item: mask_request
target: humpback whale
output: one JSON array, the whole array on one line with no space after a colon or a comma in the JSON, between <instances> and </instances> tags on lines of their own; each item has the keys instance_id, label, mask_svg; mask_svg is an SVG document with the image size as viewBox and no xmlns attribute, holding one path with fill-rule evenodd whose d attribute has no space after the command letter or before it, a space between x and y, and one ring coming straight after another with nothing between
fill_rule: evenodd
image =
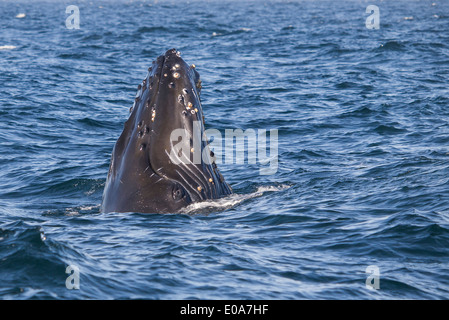
<instances>
[{"instance_id":1,"label":"humpback whale","mask_svg":"<svg viewBox=\"0 0 449 320\"><path fill-rule=\"evenodd\" d=\"M171 49L153 61L143 82L137 86L138 91L128 119L125 123L123 131L114 146L102 199L100 212L178 213L191 203L223 197L232 193L232 189L225 181L215 164L214 155L209 149L204 133L204 120L202 104L200 100L201 86L200 76L194 65L187 64L176 49ZM199 161L193 161L196 152L201 155ZM185 132L184 136L173 135L173 132Z\"/></svg>"}]
</instances>

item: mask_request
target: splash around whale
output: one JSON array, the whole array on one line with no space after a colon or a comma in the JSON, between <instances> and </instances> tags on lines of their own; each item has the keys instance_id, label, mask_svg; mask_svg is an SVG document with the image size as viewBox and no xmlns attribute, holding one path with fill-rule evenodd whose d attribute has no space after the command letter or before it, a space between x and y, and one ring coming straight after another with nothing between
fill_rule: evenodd
<instances>
[{"instance_id":1,"label":"splash around whale","mask_svg":"<svg viewBox=\"0 0 449 320\"><path fill-rule=\"evenodd\" d=\"M204 135L204 116L200 99L201 87L200 77L194 65L187 64L176 49L171 49L156 59L149 68L147 76L139 86L134 103L130 110L130 116L125 123L124 128L113 149L109 170L103 194L100 212L178 213L190 204L212 199L217 199L232 193L232 189L225 181L218 169L206 140L199 138L203 161L193 161L193 135ZM177 142L172 140L172 133L181 130L187 134L183 148L176 148Z\"/></svg>"}]
</instances>

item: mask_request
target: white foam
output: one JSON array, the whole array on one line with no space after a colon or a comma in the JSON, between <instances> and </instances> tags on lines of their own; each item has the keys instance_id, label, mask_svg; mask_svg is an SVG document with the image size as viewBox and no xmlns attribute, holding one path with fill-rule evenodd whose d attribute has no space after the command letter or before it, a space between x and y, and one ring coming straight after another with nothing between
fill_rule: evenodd
<instances>
[{"instance_id":1,"label":"white foam","mask_svg":"<svg viewBox=\"0 0 449 320\"><path fill-rule=\"evenodd\" d=\"M290 186L288 185L282 185L278 186L263 186L257 188L259 189L255 192L268 192L281 191L290 188Z\"/></svg>"},{"instance_id":2,"label":"white foam","mask_svg":"<svg viewBox=\"0 0 449 320\"><path fill-rule=\"evenodd\" d=\"M94 209L100 208L101 205L99 204L95 205L89 206L81 206L80 205L79 210L87 211L90 211Z\"/></svg>"},{"instance_id":3,"label":"white foam","mask_svg":"<svg viewBox=\"0 0 449 320\"><path fill-rule=\"evenodd\" d=\"M0 50L11 50L16 48L16 46L8 45L3 45L5 46L0 46Z\"/></svg>"},{"instance_id":4,"label":"white foam","mask_svg":"<svg viewBox=\"0 0 449 320\"><path fill-rule=\"evenodd\" d=\"M256 191L248 194L232 194L228 196L223 198L193 203L186 207L182 213L189 214L203 213L215 211L221 211L229 209L234 207L245 201L253 198L262 196L266 192L272 192L281 191L289 188L291 186L285 185L278 186L262 186L258 187Z\"/></svg>"},{"instance_id":5,"label":"white foam","mask_svg":"<svg viewBox=\"0 0 449 320\"><path fill-rule=\"evenodd\" d=\"M68 216L75 216L80 215L80 214L89 212L95 209L99 209L101 205L99 204L95 205L90 205L82 206L71 208L66 208L64 214Z\"/></svg>"}]
</instances>

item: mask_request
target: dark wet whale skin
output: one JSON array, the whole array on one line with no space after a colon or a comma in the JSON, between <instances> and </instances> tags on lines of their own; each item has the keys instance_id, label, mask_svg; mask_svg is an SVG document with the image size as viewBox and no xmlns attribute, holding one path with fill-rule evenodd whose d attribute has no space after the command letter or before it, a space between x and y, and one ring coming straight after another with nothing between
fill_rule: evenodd
<instances>
[{"instance_id":1,"label":"dark wet whale skin","mask_svg":"<svg viewBox=\"0 0 449 320\"><path fill-rule=\"evenodd\" d=\"M193 122L200 124L202 136L204 129L204 120L202 106L200 100L201 81L194 65L190 66L181 58L178 51L171 49L156 59L148 70L148 75L139 86L134 105L130 110L130 115L124 126L124 130L114 146L101 207L101 212L177 213L191 203L211 199L216 199L232 193L230 186L225 182L216 165L211 152L205 152L211 159L197 164L193 162L174 164L169 157L173 143L169 140L171 132L176 129L185 129L193 136ZM207 142L201 140L201 149L208 148Z\"/></svg>"}]
</instances>

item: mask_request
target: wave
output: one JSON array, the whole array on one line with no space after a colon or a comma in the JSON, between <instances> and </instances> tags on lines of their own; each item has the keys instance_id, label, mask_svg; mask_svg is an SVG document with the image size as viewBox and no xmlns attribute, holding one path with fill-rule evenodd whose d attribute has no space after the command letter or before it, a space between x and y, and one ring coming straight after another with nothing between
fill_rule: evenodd
<instances>
[{"instance_id":1,"label":"wave","mask_svg":"<svg viewBox=\"0 0 449 320\"><path fill-rule=\"evenodd\" d=\"M214 37L221 36L236 35L244 33L248 33L254 31L250 28L247 28L244 27L233 30L221 30L212 32L211 36Z\"/></svg>"},{"instance_id":2,"label":"wave","mask_svg":"<svg viewBox=\"0 0 449 320\"><path fill-rule=\"evenodd\" d=\"M399 41L388 41L383 44L380 45L377 49L377 50L384 51L401 51L405 50L405 44Z\"/></svg>"},{"instance_id":3,"label":"wave","mask_svg":"<svg viewBox=\"0 0 449 320\"><path fill-rule=\"evenodd\" d=\"M166 32L170 31L170 29L163 26L155 26L149 27L146 26L138 28L137 32L140 33L151 33L156 32L154 33L161 32Z\"/></svg>"},{"instance_id":4,"label":"wave","mask_svg":"<svg viewBox=\"0 0 449 320\"><path fill-rule=\"evenodd\" d=\"M56 288L56 287L65 288L65 279L67 275L64 273L66 265L54 245L58 245L53 241L48 239L41 225L36 225L21 221L15 221L2 224L0 227L0 266L2 271L0 278L2 285L0 289L0 295L6 299L34 299L38 298L53 299L57 298L58 294L52 290L48 290L49 287Z\"/></svg>"}]
</instances>

